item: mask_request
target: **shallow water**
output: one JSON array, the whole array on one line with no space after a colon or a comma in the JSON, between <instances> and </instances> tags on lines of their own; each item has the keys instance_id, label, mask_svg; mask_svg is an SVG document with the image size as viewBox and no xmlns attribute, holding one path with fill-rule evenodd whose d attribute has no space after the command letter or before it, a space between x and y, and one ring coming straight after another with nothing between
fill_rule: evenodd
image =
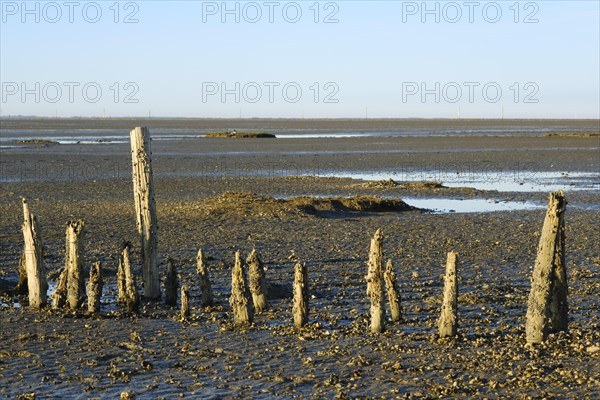
<instances>
[{"instance_id":1,"label":"shallow water","mask_svg":"<svg viewBox=\"0 0 600 400\"><path fill-rule=\"evenodd\" d=\"M538 171L470 171L466 173L459 173L451 171L396 171L390 170L388 171L334 171L322 173L318 176L325 177L348 178L363 180L385 180L392 179L397 182L424 182L429 181L442 182L444 186L455 188L462 187L468 187L480 190L494 190L504 192L548 192L563 189L571 191L583 191L600 190L600 174L592 172Z\"/></svg>"},{"instance_id":2,"label":"shallow water","mask_svg":"<svg viewBox=\"0 0 600 400\"><path fill-rule=\"evenodd\" d=\"M435 213L445 214L446 213L472 213L525 210L543 209L545 205L527 201L513 201L505 200L483 199L432 198L408 197L403 197L400 198L410 205L418 208L430 210ZM330 195L322 194L306 194L301 196L321 198L331 197ZM282 196L276 196L277 199L287 199L300 196L298 195L286 195ZM389 196L383 195L382 198L393 199L397 199L397 196Z\"/></svg>"},{"instance_id":3,"label":"shallow water","mask_svg":"<svg viewBox=\"0 0 600 400\"><path fill-rule=\"evenodd\" d=\"M470 213L485 212L508 211L524 210L543 209L544 205L534 203L527 201L523 202L513 201L504 201L484 199L460 199L438 198L410 198L402 198L408 204L415 207L428 209L438 213Z\"/></svg>"},{"instance_id":4,"label":"shallow water","mask_svg":"<svg viewBox=\"0 0 600 400\"><path fill-rule=\"evenodd\" d=\"M295 129L288 130L276 129L261 129L261 131L274 134L280 139L305 139L377 137L381 138L390 137L429 137L452 136L501 136L505 137L516 136L539 136L551 132L578 132L578 129L559 127L544 127L510 126L510 127L496 128L422 129L363 131L359 130ZM123 129L104 128L88 129L9 129L3 128L0 142L12 142L22 140L52 140L64 145L77 144L81 145L108 144L120 144L129 142L129 136L127 131ZM204 138L207 132L215 129L181 128L152 128L152 136L153 140L183 140Z\"/></svg>"}]
</instances>

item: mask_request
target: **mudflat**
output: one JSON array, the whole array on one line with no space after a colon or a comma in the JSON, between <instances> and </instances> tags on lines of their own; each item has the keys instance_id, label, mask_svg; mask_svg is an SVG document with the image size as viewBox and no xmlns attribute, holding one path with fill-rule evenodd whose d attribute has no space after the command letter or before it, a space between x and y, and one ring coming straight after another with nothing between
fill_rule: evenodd
<instances>
[{"instance_id":1,"label":"mudflat","mask_svg":"<svg viewBox=\"0 0 600 400\"><path fill-rule=\"evenodd\" d=\"M125 391L138 398L334 398L384 397L595 398L600 397L600 190L600 137L545 134L598 132L599 121L311 120L1 120L2 138L78 138L69 144L0 143L0 280L5 288L17 283L19 259L23 250L21 196L27 197L32 211L40 217L44 247L44 261L52 291L64 262L66 221L85 219L85 274L94 261L101 261L105 283L100 316L46 309L38 312L28 309L25 299L0 288L0 398L11 398L34 393L40 398L115 398ZM153 137L153 164L157 206L161 288L165 280L167 257L172 257L178 268L180 284L190 286L191 318L181 322L178 309L145 300L138 314L129 314L115 301L118 254L123 239L132 241L134 271L141 283L140 244L136 234L128 132L134 126L148 126ZM549 191L563 188L567 196L566 255L569 286L569 331L551 335L542 346L526 346L524 324L531 276ZM385 333L370 335L365 279L370 239L378 228L383 231L383 259L393 261L401 295L402 321L386 321ZM272 291L268 311L256 315L254 324L246 329L234 328L228 303L235 250L240 250L244 259L254 247L260 253ZM458 337L440 340L435 329L441 306L446 252L458 252ZM301 329L293 328L291 290L296 261L307 264L309 288L309 325ZM201 246L208 258L215 302L213 307L201 307L195 255ZM227 130L272 132L277 138L204 138L202 132ZM532 206L479 212L474 201ZM470 212L451 212L443 203L475 204ZM418 200L439 200L439 211L424 210ZM396 184L359 180L392 178ZM400 184L404 182L434 181L440 184ZM402 208L399 199L420 209Z\"/></svg>"}]
</instances>

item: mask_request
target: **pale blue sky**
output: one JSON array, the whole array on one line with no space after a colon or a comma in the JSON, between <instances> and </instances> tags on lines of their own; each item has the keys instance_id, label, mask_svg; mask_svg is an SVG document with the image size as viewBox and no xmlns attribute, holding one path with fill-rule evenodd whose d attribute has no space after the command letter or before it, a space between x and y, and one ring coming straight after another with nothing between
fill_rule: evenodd
<instances>
[{"instance_id":1,"label":"pale blue sky","mask_svg":"<svg viewBox=\"0 0 600 400\"><path fill-rule=\"evenodd\" d=\"M115 2L75 2L71 24L68 6L63 2L26 2L32 13L24 13L21 2L2 1L0 77L2 82L2 115L93 116L144 116L211 117L366 117L458 117L490 117L547 118L600 118L600 6L598 1L472 2L472 8L465 2L426 2L434 14L422 14L424 2L369 1L314 2L226 2L230 10L238 6L240 22L235 22L235 14L222 15L223 2L180 1L153 1L119 2L117 16ZM133 12L136 23L122 23L126 16ZM297 23L291 23L297 8L303 12ZM328 14L332 13L336 23L322 23ZM91 23L98 7L102 13L97 23ZM258 8L263 18L252 24ZM269 22L269 10L273 10L274 23ZM223 88L231 92L222 99ZM314 22L317 7L319 23Z\"/></svg>"}]
</instances>

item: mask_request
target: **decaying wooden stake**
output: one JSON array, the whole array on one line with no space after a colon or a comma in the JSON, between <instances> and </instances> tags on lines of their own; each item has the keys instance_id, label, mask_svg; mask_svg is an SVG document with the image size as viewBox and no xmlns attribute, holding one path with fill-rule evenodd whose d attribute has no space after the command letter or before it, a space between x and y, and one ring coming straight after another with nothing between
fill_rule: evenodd
<instances>
[{"instance_id":1,"label":"decaying wooden stake","mask_svg":"<svg viewBox=\"0 0 600 400\"><path fill-rule=\"evenodd\" d=\"M568 331L568 283L566 270L565 249L565 229L564 212L566 208L566 201L561 190L558 195L563 196L564 205L562 214L560 213L559 223L555 246L556 252L554 260L554 267L552 291L552 297L549 312L550 314L549 327L550 332Z\"/></svg>"},{"instance_id":2,"label":"decaying wooden stake","mask_svg":"<svg viewBox=\"0 0 600 400\"><path fill-rule=\"evenodd\" d=\"M13 290L15 294L22 295L28 295L28 286L27 275L25 259L25 252L23 252L20 258L18 270L19 274L19 279L17 284Z\"/></svg>"},{"instance_id":3,"label":"decaying wooden stake","mask_svg":"<svg viewBox=\"0 0 600 400\"><path fill-rule=\"evenodd\" d=\"M197 255L197 273L199 277L201 294L201 305L205 307L213 304L213 300L211 284L209 273L209 268L202 249L200 248Z\"/></svg>"},{"instance_id":4,"label":"decaying wooden stake","mask_svg":"<svg viewBox=\"0 0 600 400\"><path fill-rule=\"evenodd\" d=\"M182 286L181 291L181 318L185 320L187 318L190 316L189 295L189 287L187 286Z\"/></svg>"},{"instance_id":5,"label":"decaying wooden stake","mask_svg":"<svg viewBox=\"0 0 600 400\"><path fill-rule=\"evenodd\" d=\"M79 220L77 221L68 221L66 231L66 242L65 265L67 273L67 303L70 309L75 310L81 307L85 300L85 279L83 269L83 247L84 221Z\"/></svg>"},{"instance_id":6,"label":"decaying wooden stake","mask_svg":"<svg viewBox=\"0 0 600 400\"><path fill-rule=\"evenodd\" d=\"M308 290L308 278L306 265L298 263L295 264L295 272L293 288L293 313L294 325L297 327L304 327L308 322L308 305L309 301Z\"/></svg>"},{"instance_id":7,"label":"decaying wooden stake","mask_svg":"<svg viewBox=\"0 0 600 400\"><path fill-rule=\"evenodd\" d=\"M540 343L546 339L548 333L564 330L568 329L568 308L567 297L568 291L565 260L565 251L564 214L567 202L562 191L550 194L548 207L545 218L539 243L536 260L533 271L531 288L528 301L528 307L526 317L526 339L528 343Z\"/></svg>"},{"instance_id":8,"label":"decaying wooden stake","mask_svg":"<svg viewBox=\"0 0 600 400\"><path fill-rule=\"evenodd\" d=\"M137 227L138 232L140 236L142 249L144 293L144 298L156 300L160 299L160 288L158 264L157 237L157 222L151 156L150 134L148 128L137 127L130 132L132 160L132 175Z\"/></svg>"},{"instance_id":9,"label":"decaying wooden stake","mask_svg":"<svg viewBox=\"0 0 600 400\"><path fill-rule=\"evenodd\" d=\"M90 275L87 287L88 293L88 313L96 314L100 312L100 302L102 294L103 283L102 276L101 266L100 262L95 262L91 267L90 271Z\"/></svg>"},{"instance_id":10,"label":"decaying wooden stake","mask_svg":"<svg viewBox=\"0 0 600 400\"><path fill-rule=\"evenodd\" d=\"M128 311L131 312L136 312L139 308L139 295L136 286L135 277L131 269L130 252L131 243L127 242L124 242L120 256L120 265L122 265L125 278L125 291L124 302Z\"/></svg>"},{"instance_id":11,"label":"decaying wooden stake","mask_svg":"<svg viewBox=\"0 0 600 400\"><path fill-rule=\"evenodd\" d=\"M237 251L235 255L235 264L232 270L232 287L231 291L230 304L232 311L235 325L241 325L252 324L254 315L252 302L245 271L242 265L239 251Z\"/></svg>"},{"instance_id":12,"label":"decaying wooden stake","mask_svg":"<svg viewBox=\"0 0 600 400\"><path fill-rule=\"evenodd\" d=\"M367 285L367 295L370 299L371 304L370 309L370 314L371 318L370 329L372 333L382 333L385 329L385 313L383 292L382 267L382 243L383 235L381 230L377 230L371 242L368 264L368 273L366 277Z\"/></svg>"},{"instance_id":13,"label":"decaying wooden stake","mask_svg":"<svg viewBox=\"0 0 600 400\"><path fill-rule=\"evenodd\" d=\"M48 286L46 280L45 269L43 265L43 245L40 230L37 221L37 217L30 213L28 204L25 198L22 199L24 218L22 229L24 240L25 268L27 276L29 306L33 308L41 308L47 304L47 290Z\"/></svg>"},{"instance_id":14,"label":"decaying wooden stake","mask_svg":"<svg viewBox=\"0 0 600 400\"><path fill-rule=\"evenodd\" d=\"M440 317L438 321L438 330L440 337L451 337L455 336L457 332L458 318L457 314L458 292L457 275L456 271L457 255L455 252L449 252L447 255L446 271L444 279L444 287L443 300Z\"/></svg>"},{"instance_id":15,"label":"decaying wooden stake","mask_svg":"<svg viewBox=\"0 0 600 400\"><path fill-rule=\"evenodd\" d=\"M121 303L125 303L126 301L127 295L126 278L124 262L123 251L126 247L130 247L131 243L127 241L123 241L121 247L121 252L119 255L119 260L118 264L116 277L117 297L117 301Z\"/></svg>"},{"instance_id":16,"label":"decaying wooden stake","mask_svg":"<svg viewBox=\"0 0 600 400\"><path fill-rule=\"evenodd\" d=\"M67 283L68 275L66 265L62 270L58 279L54 293L52 295L53 308L57 309L61 309L66 306L67 298Z\"/></svg>"},{"instance_id":17,"label":"decaying wooden stake","mask_svg":"<svg viewBox=\"0 0 600 400\"><path fill-rule=\"evenodd\" d=\"M177 275L177 270L173 259L169 257L168 262L168 266L165 284L165 304L175 307L177 304L178 280Z\"/></svg>"},{"instance_id":18,"label":"decaying wooden stake","mask_svg":"<svg viewBox=\"0 0 600 400\"><path fill-rule=\"evenodd\" d=\"M257 314L268 309L267 292L267 286L263 264L263 263L255 249L253 249L246 261L249 267L249 272L250 290L252 297L254 306L254 310Z\"/></svg>"},{"instance_id":19,"label":"decaying wooden stake","mask_svg":"<svg viewBox=\"0 0 600 400\"><path fill-rule=\"evenodd\" d=\"M401 318L401 314L400 303L401 299L397 285L396 276L393 267L392 260L389 258L386 264L386 268L384 273L384 277L388 301L390 307L391 313L391 321L399 321Z\"/></svg>"}]
</instances>

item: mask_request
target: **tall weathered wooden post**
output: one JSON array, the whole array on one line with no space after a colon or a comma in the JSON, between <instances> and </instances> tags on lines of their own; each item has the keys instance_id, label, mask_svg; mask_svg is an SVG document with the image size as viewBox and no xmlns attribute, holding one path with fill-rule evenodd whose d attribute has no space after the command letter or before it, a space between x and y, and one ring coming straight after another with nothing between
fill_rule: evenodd
<instances>
[{"instance_id":1,"label":"tall weathered wooden post","mask_svg":"<svg viewBox=\"0 0 600 400\"><path fill-rule=\"evenodd\" d=\"M76 310L83 305L86 296L85 287L85 278L83 268L83 245L84 223L82 219L77 221L68 221L66 231L66 241L65 264L67 291L67 303L72 310Z\"/></svg>"},{"instance_id":2,"label":"tall weathered wooden post","mask_svg":"<svg viewBox=\"0 0 600 400\"><path fill-rule=\"evenodd\" d=\"M130 132L132 161L132 175L137 227L138 233L141 239L143 267L144 296L148 299L160 299L160 289L158 265L157 236L157 221L151 155L150 134L148 128L137 127Z\"/></svg>"},{"instance_id":3,"label":"tall weathered wooden post","mask_svg":"<svg viewBox=\"0 0 600 400\"><path fill-rule=\"evenodd\" d=\"M444 278L444 287L443 300L440 317L438 321L438 330L440 337L452 337L456 335L458 322L457 308L458 298L458 288L456 268L457 259L457 255L454 251L447 254L446 272Z\"/></svg>"},{"instance_id":4,"label":"tall weathered wooden post","mask_svg":"<svg viewBox=\"0 0 600 400\"><path fill-rule=\"evenodd\" d=\"M47 289L48 287L46 279L45 269L43 265L43 245L40 230L37 221L37 217L30 212L28 204L25 198L22 199L24 218L22 229L25 244L24 249L25 260L24 261L27 279L29 306L33 308L41 308L47 304Z\"/></svg>"},{"instance_id":5,"label":"tall weathered wooden post","mask_svg":"<svg viewBox=\"0 0 600 400\"><path fill-rule=\"evenodd\" d=\"M566 209L567 202L562 191L550 194L548 207L543 226L538 248L537 256L533 271L531 290L529 295L526 319L526 339L528 343L540 343L545 340L548 333L568 330L568 304L567 300L568 290L565 260L565 232L564 213Z\"/></svg>"},{"instance_id":6,"label":"tall weathered wooden post","mask_svg":"<svg viewBox=\"0 0 600 400\"><path fill-rule=\"evenodd\" d=\"M368 263L368 273L366 277L367 285L367 294L371 301L370 310L371 321L370 328L372 333L382 333L385 329L385 312L383 290L382 257L382 245L383 235L381 230L377 230L371 242Z\"/></svg>"}]
</instances>

